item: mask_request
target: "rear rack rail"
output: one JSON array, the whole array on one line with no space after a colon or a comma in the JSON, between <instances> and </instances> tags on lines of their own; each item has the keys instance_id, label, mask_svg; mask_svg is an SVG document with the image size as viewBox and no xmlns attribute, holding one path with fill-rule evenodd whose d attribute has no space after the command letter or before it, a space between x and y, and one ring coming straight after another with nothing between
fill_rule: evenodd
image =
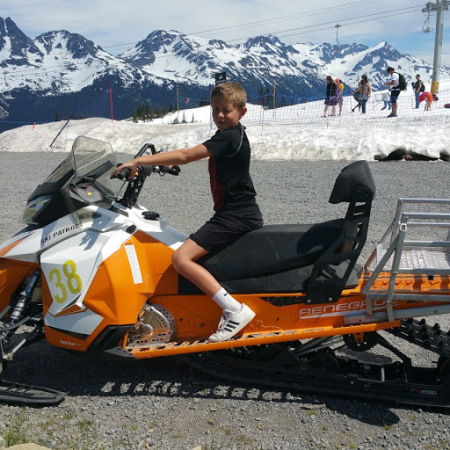
<instances>
[{"instance_id":1,"label":"rear rack rail","mask_svg":"<svg viewBox=\"0 0 450 450\"><path fill-rule=\"evenodd\" d=\"M401 311L395 311L393 305L394 300L401 300L423 302L437 302L448 303L448 305L436 306L435 314L449 312L450 306L450 199L400 198L398 202L395 217L376 248L369 258L364 268L365 272L369 273L374 263L375 267L363 289L363 293L366 297L366 308L368 316L373 316L373 301L381 299L386 302L387 321L392 321L404 318ZM430 282L437 276L441 276L441 283L426 292L407 292L396 286L399 274L409 274L426 276ZM381 273L390 271L387 288L378 288L375 284ZM444 211L430 211L426 212L411 210L414 205L430 209L440 209ZM419 238L412 236L412 230L419 230ZM388 248L384 251L384 246L389 242ZM406 205L410 210L405 211ZM441 237L437 231L441 230Z\"/></svg>"}]
</instances>

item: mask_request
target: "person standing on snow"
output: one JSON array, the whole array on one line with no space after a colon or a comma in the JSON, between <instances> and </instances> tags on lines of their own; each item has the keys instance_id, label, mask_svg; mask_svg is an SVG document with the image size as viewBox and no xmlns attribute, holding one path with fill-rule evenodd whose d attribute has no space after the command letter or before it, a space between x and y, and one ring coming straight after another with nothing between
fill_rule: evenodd
<instances>
[{"instance_id":1,"label":"person standing on snow","mask_svg":"<svg viewBox=\"0 0 450 450\"><path fill-rule=\"evenodd\" d=\"M397 106L398 108L397 100L400 93L399 80L399 76L393 67L388 67L387 72L390 76L389 81L384 84L389 88L391 93L391 97L392 111L387 117L397 117Z\"/></svg>"},{"instance_id":2,"label":"person standing on snow","mask_svg":"<svg viewBox=\"0 0 450 450\"><path fill-rule=\"evenodd\" d=\"M359 102L361 106L362 111L362 114L366 114L366 104L372 93L372 89L371 84L368 80L368 79L367 75L363 75L359 84L357 90L359 93Z\"/></svg>"},{"instance_id":3,"label":"person standing on snow","mask_svg":"<svg viewBox=\"0 0 450 450\"><path fill-rule=\"evenodd\" d=\"M335 83L335 82L331 76L327 76L326 79L327 84L326 87L326 92L325 107L324 112L322 117L326 117L327 115L327 110L329 106L332 106L332 111L330 115L331 116L335 116L335 109L337 102L337 87Z\"/></svg>"},{"instance_id":4,"label":"person standing on snow","mask_svg":"<svg viewBox=\"0 0 450 450\"><path fill-rule=\"evenodd\" d=\"M343 104L343 94L344 86L340 79L338 77L335 81L336 86L337 98L337 103L339 107L339 111L338 115L341 116Z\"/></svg>"},{"instance_id":5,"label":"person standing on snow","mask_svg":"<svg viewBox=\"0 0 450 450\"><path fill-rule=\"evenodd\" d=\"M414 92L415 96L416 104L415 108L418 109L420 104L419 97L424 90L422 86L424 85L420 79L420 75L418 73L416 76L416 82L412 83L412 85Z\"/></svg>"}]
</instances>

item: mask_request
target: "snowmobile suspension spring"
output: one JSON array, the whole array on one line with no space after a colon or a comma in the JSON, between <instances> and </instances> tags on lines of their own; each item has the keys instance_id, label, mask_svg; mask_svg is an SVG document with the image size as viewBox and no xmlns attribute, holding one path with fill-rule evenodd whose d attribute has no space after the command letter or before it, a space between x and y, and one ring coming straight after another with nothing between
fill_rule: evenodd
<instances>
[{"instance_id":1,"label":"snowmobile suspension spring","mask_svg":"<svg viewBox=\"0 0 450 450\"><path fill-rule=\"evenodd\" d=\"M20 293L19 298L14 309L10 315L11 325L18 321L21 317L27 302L31 299L34 290L38 282L40 275L40 271L36 270L30 279L23 291Z\"/></svg>"}]
</instances>

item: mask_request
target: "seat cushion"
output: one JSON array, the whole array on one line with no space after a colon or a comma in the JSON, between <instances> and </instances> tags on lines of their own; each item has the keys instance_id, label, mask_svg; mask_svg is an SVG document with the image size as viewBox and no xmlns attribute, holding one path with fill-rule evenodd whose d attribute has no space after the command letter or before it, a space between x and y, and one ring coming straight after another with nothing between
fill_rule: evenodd
<instances>
[{"instance_id":1,"label":"seat cushion","mask_svg":"<svg viewBox=\"0 0 450 450\"><path fill-rule=\"evenodd\" d=\"M217 254L208 255L199 261L218 281L240 279L278 273L312 264L340 235L344 222L344 218L316 224L269 225L260 228L245 235L228 247Z\"/></svg>"}]
</instances>

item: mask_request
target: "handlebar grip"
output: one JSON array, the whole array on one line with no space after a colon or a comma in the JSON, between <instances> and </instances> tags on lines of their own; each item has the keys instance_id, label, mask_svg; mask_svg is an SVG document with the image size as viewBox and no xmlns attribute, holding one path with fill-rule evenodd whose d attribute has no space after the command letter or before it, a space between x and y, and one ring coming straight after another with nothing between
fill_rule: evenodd
<instances>
[{"instance_id":1,"label":"handlebar grip","mask_svg":"<svg viewBox=\"0 0 450 450\"><path fill-rule=\"evenodd\" d=\"M120 180L124 180L124 179L128 178L128 177L131 172L132 171L128 168L124 168L117 174L117 178Z\"/></svg>"},{"instance_id":2,"label":"handlebar grip","mask_svg":"<svg viewBox=\"0 0 450 450\"><path fill-rule=\"evenodd\" d=\"M171 167L165 166L165 172L170 174L173 175L178 176L181 171L180 167L176 165Z\"/></svg>"}]
</instances>

